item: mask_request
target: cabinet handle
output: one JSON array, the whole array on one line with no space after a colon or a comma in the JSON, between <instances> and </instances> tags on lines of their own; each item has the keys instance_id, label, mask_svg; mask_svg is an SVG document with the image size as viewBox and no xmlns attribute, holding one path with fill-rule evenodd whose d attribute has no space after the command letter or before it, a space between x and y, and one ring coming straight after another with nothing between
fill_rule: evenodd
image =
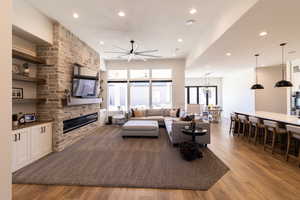
<instances>
[{"instance_id":1,"label":"cabinet handle","mask_svg":"<svg viewBox=\"0 0 300 200\"><path fill-rule=\"evenodd\" d=\"M18 134L19 138L18 140L20 141L21 140L21 136L19 132Z\"/></svg>"},{"instance_id":2,"label":"cabinet handle","mask_svg":"<svg viewBox=\"0 0 300 200\"><path fill-rule=\"evenodd\" d=\"M15 137L14 141L17 142L17 134L14 134Z\"/></svg>"},{"instance_id":3,"label":"cabinet handle","mask_svg":"<svg viewBox=\"0 0 300 200\"><path fill-rule=\"evenodd\" d=\"M43 133L43 127L41 127L41 133Z\"/></svg>"}]
</instances>

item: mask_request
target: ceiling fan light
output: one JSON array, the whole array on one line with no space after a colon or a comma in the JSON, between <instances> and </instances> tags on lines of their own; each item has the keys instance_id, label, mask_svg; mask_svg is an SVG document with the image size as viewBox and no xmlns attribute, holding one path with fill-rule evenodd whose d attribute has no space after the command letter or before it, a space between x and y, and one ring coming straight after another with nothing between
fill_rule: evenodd
<instances>
[{"instance_id":1,"label":"ceiling fan light","mask_svg":"<svg viewBox=\"0 0 300 200\"><path fill-rule=\"evenodd\" d=\"M280 80L282 81L278 81L275 85L275 87L293 87L293 85L290 81L284 80Z\"/></svg>"},{"instance_id":2,"label":"ceiling fan light","mask_svg":"<svg viewBox=\"0 0 300 200\"><path fill-rule=\"evenodd\" d=\"M264 89L264 87L260 84L255 84L250 88L253 90L260 89Z\"/></svg>"}]
</instances>

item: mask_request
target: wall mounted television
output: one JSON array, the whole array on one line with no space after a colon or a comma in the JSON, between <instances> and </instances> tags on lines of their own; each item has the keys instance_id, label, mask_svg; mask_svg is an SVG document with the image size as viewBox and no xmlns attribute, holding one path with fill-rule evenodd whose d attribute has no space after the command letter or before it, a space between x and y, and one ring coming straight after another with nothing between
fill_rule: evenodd
<instances>
[{"instance_id":1,"label":"wall mounted television","mask_svg":"<svg viewBox=\"0 0 300 200\"><path fill-rule=\"evenodd\" d=\"M73 78L72 96L74 97L87 98L96 98L97 96L97 86L98 80L87 79Z\"/></svg>"}]
</instances>

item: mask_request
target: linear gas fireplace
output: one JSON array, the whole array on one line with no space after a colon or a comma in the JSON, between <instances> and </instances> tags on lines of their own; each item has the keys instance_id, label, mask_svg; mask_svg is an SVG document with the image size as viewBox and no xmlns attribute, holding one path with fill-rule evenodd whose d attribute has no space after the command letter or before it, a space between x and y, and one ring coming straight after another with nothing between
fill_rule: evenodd
<instances>
[{"instance_id":1,"label":"linear gas fireplace","mask_svg":"<svg viewBox=\"0 0 300 200\"><path fill-rule=\"evenodd\" d=\"M71 119L63 121L63 132L64 134L81 127L97 121L98 121L98 113L94 113L86 115Z\"/></svg>"}]
</instances>

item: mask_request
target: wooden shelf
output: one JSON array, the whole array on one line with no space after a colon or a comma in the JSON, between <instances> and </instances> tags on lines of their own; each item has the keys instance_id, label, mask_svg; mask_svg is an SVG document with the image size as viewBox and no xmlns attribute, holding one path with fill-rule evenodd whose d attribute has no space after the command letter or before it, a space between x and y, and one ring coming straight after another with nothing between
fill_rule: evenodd
<instances>
[{"instance_id":1,"label":"wooden shelf","mask_svg":"<svg viewBox=\"0 0 300 200\"><path fill-rule=\"evenodd\" d=\"M36 103L40 103L46 101L46 99L12 99L12 103L15 104L21 104L32 103L30 104Z\"/></svg>"},{"instance_id":2,"label":"wooden shelf","mask_svg":"<svg viewBox=\"0 0 300 200\"><path fill-rule=\"evenodd\" d=\"M18 59L36 64L45 65L47 65L46 60L44 59L33 56L19 51L14 49L12 51L12 57Z\"/></svg>"},{"instance_id":3,"label":"wooden shelf","mask_svg":"<svg viewBox=\"0 0 300 200\"><path fill-rule=\"evenodd\" d=\"M43 84L47 82L46 81L45 79L41 79L32 77L28 77L18 74L12 74L12 79L18 81L30 82Z\"/></svg>"}]
</instances>

